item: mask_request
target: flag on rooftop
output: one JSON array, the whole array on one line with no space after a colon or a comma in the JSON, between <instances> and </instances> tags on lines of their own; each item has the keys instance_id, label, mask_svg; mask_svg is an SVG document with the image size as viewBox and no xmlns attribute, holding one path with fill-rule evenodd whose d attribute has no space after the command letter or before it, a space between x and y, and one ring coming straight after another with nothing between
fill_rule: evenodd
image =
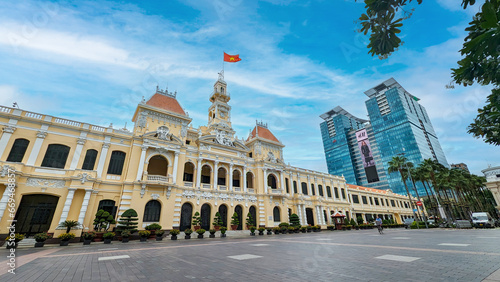
<instances>
[{"instance_id":1,"label":"flag on rooftop","mask_svg":"<svg viewBox=\"0 0 500 282\"><path fill-rule=\"evenodd\" d=\"M230 55L224 52L224 61L227 62L228 62L234 63L242 60L239 58L239 54L235 55Z\"/></svg>"}]
</instances>

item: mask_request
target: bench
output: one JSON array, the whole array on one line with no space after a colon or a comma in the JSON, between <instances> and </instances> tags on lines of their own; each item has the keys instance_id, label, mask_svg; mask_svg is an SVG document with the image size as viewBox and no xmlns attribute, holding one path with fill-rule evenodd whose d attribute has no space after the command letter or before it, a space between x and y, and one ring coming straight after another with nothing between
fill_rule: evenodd
<instances>
[{"instance_id":1,"label":"bench","mask_svg":"<svg viewBox=\"0 0 500 282\"><path fill-rule=\"evenodd\" d=\"M470 222L471 221L465 220L457 220L456 223L456 228L462 229L465 228L472 228L472 226Z\"/></svg>"}]
</instances>

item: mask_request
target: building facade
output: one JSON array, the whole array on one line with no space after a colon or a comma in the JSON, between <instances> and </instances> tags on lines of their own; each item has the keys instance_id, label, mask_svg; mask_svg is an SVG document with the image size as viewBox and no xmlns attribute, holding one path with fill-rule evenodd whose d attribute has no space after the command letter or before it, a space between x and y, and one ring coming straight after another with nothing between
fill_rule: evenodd
<instances>
[{"instance_id":1,"label":"building facade","mask_svg":"<svg viewBox=\"0 0 500 282\"><path fill-rule=\"evenodd\" d=\"M132 119L134 126L132 131L100 126L7 107L0 107L0 124L3 130L0 139L0 220L1 234L6 237L8 225L15 219L17 232L30 235L40 232L51 232L56 236L65 231L57 226L65 220L77 220L81 225L79 230L75 230L77 237L82 230L92 229L96 212L101 209L108 211L117 219L126 209L134 208L139 215L139 230L152 223L159 223L165 229L184 229L190 227L193 214L200 211L203 229L209 229L217 211L221 214L225 225L229 224L232 214L237 213L241 230L249 213L257 226L272 226L288 221L289 214L296 213L303 225L314 224L325 226L330 223L330 214L339 213L351 217L352 205L349 201L350 190L343 177L286 165L283 159L283 145L263 123L257 123L247 139L236 139L231 124L230 96L224 78L220 75L209 98L208 125L192 128L191 119L178 102L175 94L159 89L150 99L141 101L138 105ZM388 208L378 211L382 216L400 221L402 217L411 215L411 209ZM408 201L406 197L394 194L384 196L399 201Z\"/></svg>"},{"instance_id":2,"label":"building facade","mask_svg":"<svg viewBox=\"0 0 500 282\"><path fill-rule=\"evenodd\" d=\"M367 186L365 182L373 181L376 177L369 177L370 172L366 168L372 166L371 175L374 176L375 171L383 175L377 179L382 182L380 187L388 188L399 194L407 194L399 173L388 173L388 163L394 156L403 155L416 166L426 159L434 159L449 168L446 159L430 120L424 107L418 103L419 99L409 93L395 80L392 78L365 92L369 99L365 102L370 122L365 123L366 132L355 127L347 128L350 134L356 134L358 144L351 142L351 150L362 154L364 170L358 165L359 176L354 183L360 185ZM328 151L331 145L327 146L330 140L325 139L325 134L333 135L331 130L327 131L328 118L323 114L322 118L327 119L321 125L325 150L329 172L333 174L340 174L345 173L330 165ZM362 144L363 139L358 137L365 136L366 149L362 149L362 145L356 150L356 145ZM354 155L351 159L354 168L360 162ZM424 187L417 183L418 192L424 193ZM412 188L412 183L408 180L407 186ZM371 149L368 143L372 144Z\"/></svg>"},{"instance_id":3,"label":"building facade","mask_svg":"<svg viewBox=\"0 0 500 282\"><path fill-rule=\"evenodd\" d=\"M467 165L464 163L459 163L457 164L452 164L450 165L452 169L460 169L466 171L467 173L471 173L470 172Z\"/></svg>"},{"instance_id":4,"label":"building facade","mask_svg":"<svg viewBox=\"0 0 500 282\"><path fill-rule=\"evenodd\" d=\"M496 207L497 211L500 211L500 166L496 166L498 167L490 167L482 171L486 178L486 188L490 190L491 191L496 202Z\"/></svg>"}]
</instances>

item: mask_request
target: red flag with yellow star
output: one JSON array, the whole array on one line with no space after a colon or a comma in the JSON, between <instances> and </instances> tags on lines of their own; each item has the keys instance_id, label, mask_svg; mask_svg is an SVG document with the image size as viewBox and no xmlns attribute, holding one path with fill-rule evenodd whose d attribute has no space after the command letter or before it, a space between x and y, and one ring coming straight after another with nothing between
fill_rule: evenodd
<instances>
[{"instance_id":1,"label":"red flag with yellow star","mask_svg":"<svg viewBox=\"0 0 500 282\"><path fill-rule=\"evenodd\" d=\"M242 60L239 58L239 54L235 55L230 55L224 52L224 61L227 62L234 63Z\"/></svg>"}]
</instances>

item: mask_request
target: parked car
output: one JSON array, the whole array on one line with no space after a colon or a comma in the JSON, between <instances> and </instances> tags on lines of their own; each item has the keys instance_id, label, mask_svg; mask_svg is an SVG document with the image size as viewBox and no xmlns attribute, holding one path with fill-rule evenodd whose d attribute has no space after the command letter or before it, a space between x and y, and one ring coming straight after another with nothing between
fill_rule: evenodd
<instances>
[{"instance_id":1,"label":"parked car","mask_svg":"<svg viewBox=\"0 0 500 282\"><path fill-rule=\"evenodd\" d=\"M495 220L490 216L488 212L476 212L472 213L472 222L474 227L479 228L494 228L495 226Z\"/></svg>"}]
</instances>

